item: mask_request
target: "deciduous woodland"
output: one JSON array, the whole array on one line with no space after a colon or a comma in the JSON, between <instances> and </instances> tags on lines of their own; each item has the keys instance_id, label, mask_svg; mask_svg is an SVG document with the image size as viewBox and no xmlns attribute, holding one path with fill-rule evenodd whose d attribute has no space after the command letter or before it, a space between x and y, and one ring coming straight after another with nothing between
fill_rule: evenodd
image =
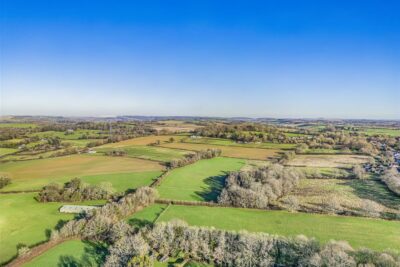
<instances>
[{"instance_id":1,"label":"deciduous woodland","mask_svg":"<svg viewBox=\"0 0 400 267\"><path fill-rule=\"evenodd\" d=\"M400 125L397 121L319 120L301 120L194 118L168 118L148 119L128 117L108 118L8 117L0 122L0 238L0 265L19 266L381 266L400 266ZM98 207L79 214L68 214L61 212L64 205Z\"/></svg>"}]
</instances>

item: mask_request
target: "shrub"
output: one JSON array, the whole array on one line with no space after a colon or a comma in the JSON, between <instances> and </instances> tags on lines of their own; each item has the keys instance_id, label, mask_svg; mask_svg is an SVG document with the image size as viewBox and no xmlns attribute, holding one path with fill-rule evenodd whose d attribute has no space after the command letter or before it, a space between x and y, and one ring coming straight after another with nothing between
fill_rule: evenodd
<instances>
[{"instance_id":1,"label":"shrub","mask_svg":"<svg viewBox=\"0 0 400 267\"><path fill-rule=\"evenodd\" d=\"M360 207L362 212L365 216L374 217L379 217L381 212L382 212L382 207L374 201L366 199L363 199L363 200Z\"/></svg>"},{"instance_id":2,"label":"shrub","mask_svg":"<svg viewBox=\"0 0 400 267\"><path fill-rule=\"evenodd\" d=\"M363 167L359 165L355 165L352 170L353 173L356 179L360 179L362 180L367 178L366 172L365 171Z\"/></svg>"},{"instance_id":3,"label":"shrub","mask_svg":"<svg viewBox=\"0 0 400 267\"><path fill-rule=\"evenodd\" d=\"M389 169L381 178L381 180L387 185L390 190L398 195L400 195L400 173L396 173L396 171L390 170Z\"/></svg>"},{"instance_id":4,"label":"shrub","mask_svg":"<svg viewBox=\"0 0 400 267\"><path fill-rule=\"evenodd\" d=\"M0 177L0 189L1 189L10 184L11 183L11 179L7 177Z\"/></svg>"}]
</instances>

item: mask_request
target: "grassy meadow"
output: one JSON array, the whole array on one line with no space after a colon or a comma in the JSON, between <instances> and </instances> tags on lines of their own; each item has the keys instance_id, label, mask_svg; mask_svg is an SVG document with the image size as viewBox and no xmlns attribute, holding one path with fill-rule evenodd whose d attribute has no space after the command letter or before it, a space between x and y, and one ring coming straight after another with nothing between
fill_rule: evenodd
<instances>
[{"instance_id":1,"label":"grassy meadow","mask_svg":"<svg viewBox=\"0 0 400 267\"><path fill-rule=\"evenodd\" d=\"M295 144L273 143L238 143L234 141L229 139L215 138L202 137L200 138L187 138L183 139L184 142L189 143L205 144L212 145L217 145L234 146L252 148L278 149L292 149L296 147L296 145Z\"/></svg>"},{"instance_id":2,"label":"grassy meadow","mask_svg":"<svg viewBox=\"0 0 400 267\"><path fill-rule=\"evenodd\" d=\"M400 222L366 218L300 213L292 213L285 211L268 211L237 208L208 207L202 206L189 206L171 205L167 210L162 213L158 221L169 221L176 218L181 219L187 222L191 225L214 227L222 229L239 231L244 230L252 232L262 232L279 235L288 236L304 235L309 237L313 237L322 242L326 242L332 239L337 240L346 240L355 248L366 247L381 251L388 248L400 250Z\"/></svg>"},{"instance_id":3,"label":"grassy meadow","mask_svg":"<svg viewBox=\"0 0 400 267\"><path fill-rule=\"evenodd\" d=\"M23 265L25 267L50 266L92 266L99 266L103 262L100 256L102 255L95 254L99 252L98 247L90 243L79 240L69 240L71 241L66 241L50 249L44 253L35 258L31 261Z\"/></svg>"},{"instance_id":4,"label":"grassy meadow","mask_svg":"<svg viewBox=\"0 0 400 267\"><path fill-rule=\"evenodd\" d=\"M159 192L161 198L169 199L193 201L215 201L223 185L224 179L229 171L236 171L243 167L246 161L238 159L218 157L213 159L202 160L192 164L179 168L173 170L166 176L161 184L157 189Z\"/></svg>"},{"instance_id":5,"label":"grassy meadow","mask_svg":"<svg viewBox=\"0 0 400 267\"><path fill-rule=\"evenodd\" d=\"M14 153L18 151L18 149L10 148L0 148L0 156L4 156L5 155Z\"/></svg>"},{"instance_id":6,"label":"grassy meadow","mask_svg":"<svg viewBox=\"0 0 400 267\"><path fill-rule=\"evenodd\" d=\"M163 168L159 163L151 161L133 158L123 157L114 157L82 155L69 156L36 160L32 160L15 162L8 162L0 165L0 173L12 178L12 184L2 189L4 191L39 189L43 186L51 182L63 182L71 179L75 177L96 176L95 178L87 178L88 182L93 181L101 181L101 175L111 174L132 173L155 172L159 173ZM129 176L125 176L125 178L121 178L122 184L129 182ZM116 185L116 187L123 187L123 185ZM143 177L149 177L146 173Z\"/></svg>"},{"instance_id":7,"label":"grassy meadow","mask_svg":"<svg viewBox=\"0 0 400 267\"><path fill-rule=\"evenodd\" d=\"M39 203L34 199L35 193L22 193L18 194L0 194L0 235L1 239L0 258L0 263L8 260L17 253L17 244L33 245L39 242L45 241L48 237L48 232L56 226L61 221L69 220L73 218L73 215L59 213L58 209L63 205L60 203Z\"/></svg>"}]
</instances>

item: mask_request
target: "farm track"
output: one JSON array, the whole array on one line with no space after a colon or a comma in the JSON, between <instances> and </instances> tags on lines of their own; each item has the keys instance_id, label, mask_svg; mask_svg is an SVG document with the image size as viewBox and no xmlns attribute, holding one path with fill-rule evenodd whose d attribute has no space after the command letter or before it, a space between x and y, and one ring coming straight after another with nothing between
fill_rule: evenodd
<instances>
[{"instance_id":1,"label":"farm track","mask_svg":"<svg viewBox=\"0 0 400 267\"><path fill-rule=\"evenodd\" d=\"M52 248L64 242L72 240L76 240L80 238L74 237L73 238L59 239L60 240L50 241L46 242L32 248L31 248L29 253L25 256L16 258L9 263L4 266L8 267L17 267L22 266L32 260L36 257L39 256L47 251Z\"/></svg>"}]
</instances>

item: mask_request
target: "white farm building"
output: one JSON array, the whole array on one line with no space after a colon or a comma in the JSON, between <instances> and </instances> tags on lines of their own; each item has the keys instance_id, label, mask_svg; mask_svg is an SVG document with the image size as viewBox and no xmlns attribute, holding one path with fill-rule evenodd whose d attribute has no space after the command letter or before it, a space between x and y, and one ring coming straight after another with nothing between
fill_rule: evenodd
<instances>
[{"instance_id":1,"label":"white farm building","mask_svg":"<svg viewBox=\"0 0 400 267\"><path fill-rule=\"evenodd\" d=\"M100 207L95 206L91 206L77 205L63 205L60 209L59 211L63 213L78 213L87 212L91 210L99 208Z\"/></svg>"}]
</instances>

